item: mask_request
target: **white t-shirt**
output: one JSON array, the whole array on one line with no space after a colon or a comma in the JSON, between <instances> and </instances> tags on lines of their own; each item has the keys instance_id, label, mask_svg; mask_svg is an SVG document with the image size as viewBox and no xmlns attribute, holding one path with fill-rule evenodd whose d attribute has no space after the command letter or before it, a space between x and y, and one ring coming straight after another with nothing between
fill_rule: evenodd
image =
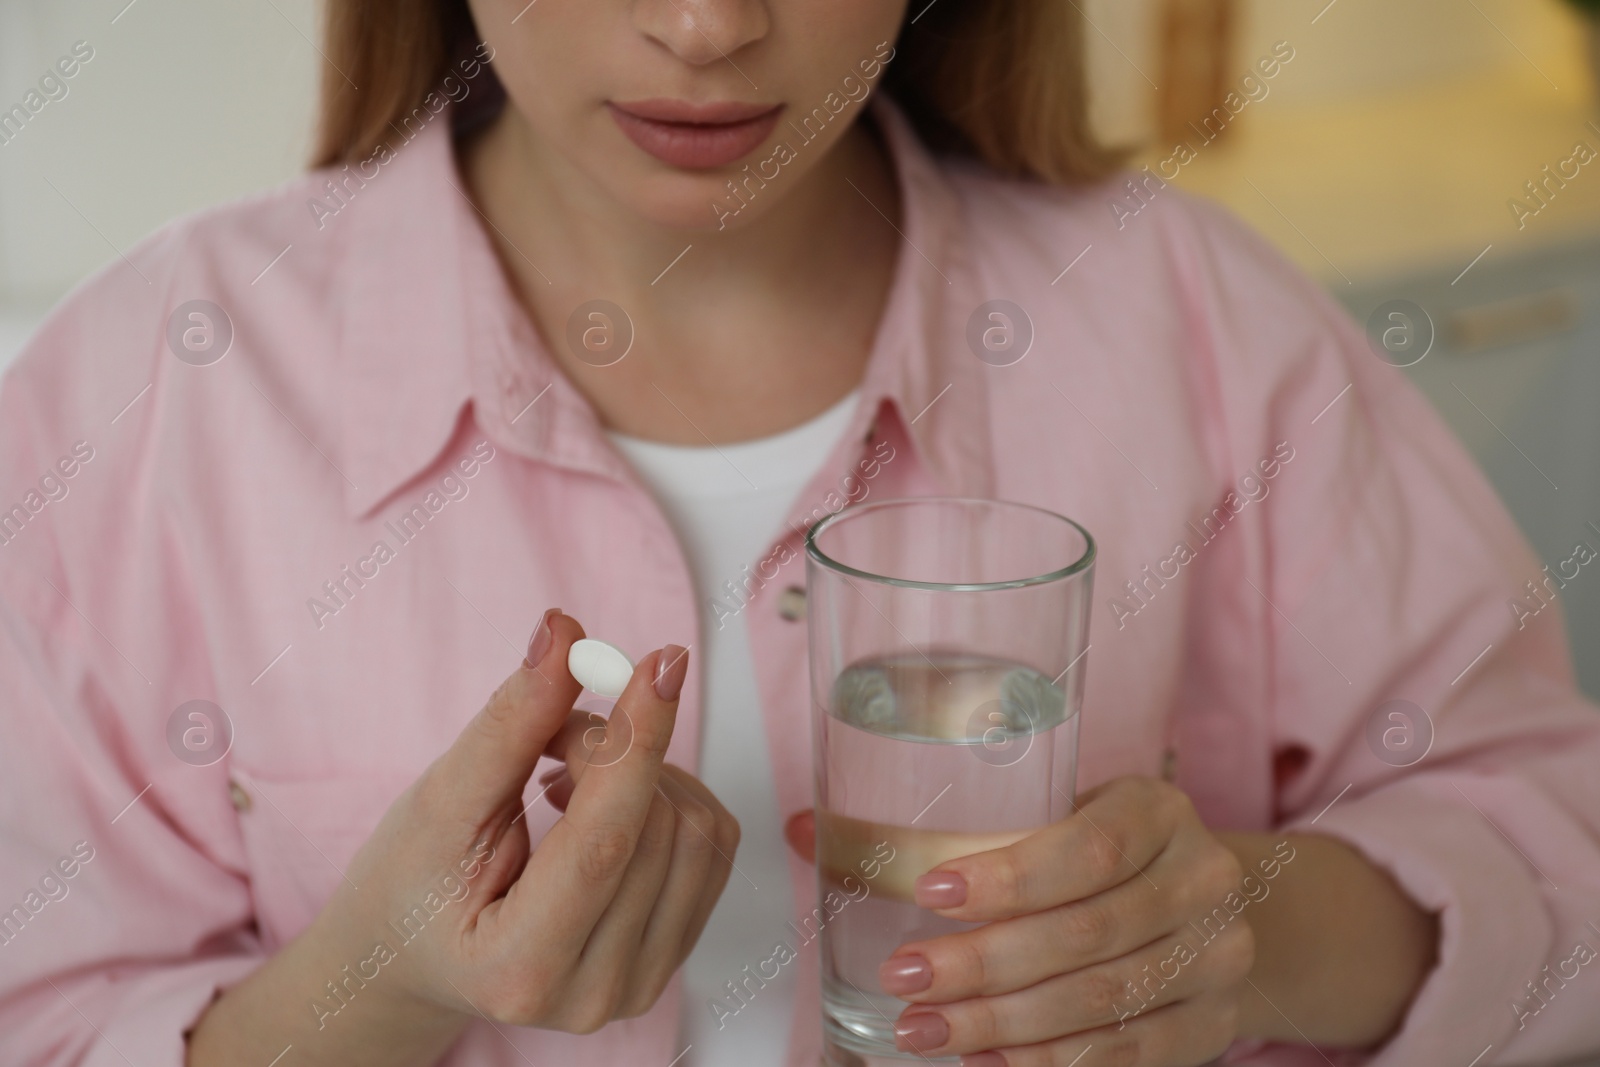
<instances>
[{"instance_id":1,"label":"white t-shirt","mask_svg":"<svg viewBox=\"0 0 1600 1067\"><path fill-rule=\"evenodd\" d=\"M774 541L789 508L844 432L859 397L856 390L805 424L771 437L712 447L665 445L612 432L607 435L653 491L683 545L694 579L702 614L704 695L699 777L740 822L742 834L734 871L694 951L685 963L679 1047L693 1046L677 1067L761 1067L782 1064L792 1018L794 969L787 968L720 1029L709 1001L727 998L725 984L767 953L793 917L793 894L745 619L725 617L720 631L711 604L714 599L737 606L725 593L724 582L738 582L747 566L753 567Z\"/></svg>"}]
</instances>

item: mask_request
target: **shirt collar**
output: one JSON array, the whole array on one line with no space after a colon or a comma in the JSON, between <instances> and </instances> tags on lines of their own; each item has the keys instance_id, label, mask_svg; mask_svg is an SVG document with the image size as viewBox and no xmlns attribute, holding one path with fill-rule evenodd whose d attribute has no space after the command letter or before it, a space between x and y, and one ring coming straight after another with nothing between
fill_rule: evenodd
<instances>
[{"instance_id":1,"label":"shirt collar","mask_svg":"<svg viewBox=\"0 0 1600 1067\"><path fill-rule=\"evenodd\" d=\"M366 178L346 207L324 222L328 229L345 227L346 246L337 274L341 315L337 351L341 389L341 455L347 513L363 516L435 462L458 430L462 407L471 394L467 357L472 337L462 270L473 212L455 164L447 111L399 146L372 178Z\"/></svg>"},{"instance_id":2,"label":"shirt collar","mask_svg":"<svg viewBox=\"0 0 1600 1067\"><path fill-rule=\"evenodd\" d=\"M463 409L470 404L477 426L495 442L532 459L630 481L633 471L605 438L592 407L560 371L519 306L457 167L446 114L402 146L346 210L351 241L346 257L341 345L347 511L363 516L434 463L461 430ZM872 108L893 160L901 194L903 239L883 314L861 385L862 400L848 434L864 438L888 411L946 493L962 496L991 497L994 483L985 364L966 348L968 318L975 313L977 288L964 212L957 194L897 107L880 93Z\"/></svg>"}]
</instances>

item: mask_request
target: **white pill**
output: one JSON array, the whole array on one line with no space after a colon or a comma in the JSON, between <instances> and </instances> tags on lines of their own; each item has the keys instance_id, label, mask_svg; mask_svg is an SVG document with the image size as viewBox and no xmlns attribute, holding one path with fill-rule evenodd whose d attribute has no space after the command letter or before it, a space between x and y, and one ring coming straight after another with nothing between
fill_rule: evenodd
<instances>
[{"instance_id":1,"label":"white pill","mask_svg":"<svg viewBox=\"0 0 1600 1067\"><path fill-rule=\"evenodd\" d=\"M573 677L589 690L601 696L615 698L622 694L632 675L634 664L622 650L606 642L587 638L576 641L569 650L568 667Z\"/></svg>"}]
</instances>

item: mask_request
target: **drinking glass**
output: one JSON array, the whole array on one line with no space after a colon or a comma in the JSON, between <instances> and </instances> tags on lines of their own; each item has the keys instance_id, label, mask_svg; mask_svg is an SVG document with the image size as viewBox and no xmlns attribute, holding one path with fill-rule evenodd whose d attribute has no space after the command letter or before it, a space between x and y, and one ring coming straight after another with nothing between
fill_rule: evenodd
<instances>
[{"instance_id":1,"label":"drinking glass","mask_svg":"<svg viewBox=\"0 0 1600 1067\"><path fill-rule=\"evenodd\" d=\"M802 936L820 939L824 1036L828 1062L836 1067L870 1067L914 1061L957 1062L896 1051L892 1027L906 1004L879 986L878 967L900 944L975 927L919 908L913 898L914 879L945 860L1008 845L1073 811L1078 723L1085 668L1095 544L1087 531L1067 518L1029 505L993 500L927 497L876 501L849 507L813 526L806 537L809 658L812 691L819 906L803 924Z\"/></svg>"}]
</instances>

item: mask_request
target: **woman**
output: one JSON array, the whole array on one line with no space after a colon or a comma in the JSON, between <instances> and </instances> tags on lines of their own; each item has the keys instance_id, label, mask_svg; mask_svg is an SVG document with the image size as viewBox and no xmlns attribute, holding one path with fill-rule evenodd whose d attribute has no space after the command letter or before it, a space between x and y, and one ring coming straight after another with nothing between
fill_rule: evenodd
<instances>
[{"instance_id":1,"label":"woman","mask_svg":"<svg viewBox=\"0 0 1600 1067\"><path fill-rule=\"evenodd\" d=\"M822 1053L814 945L769 983L734 985L814 900L801 532L850 500L935 493L1018 499L1081 519L1100 543L1078 813L1007 848L946 863L916 880L922 906L985 926L897 949L880 980L909 1003L895 1029L907 1053L979 1065L1363 1062L1394 1065L1545 1062L1600 1047L1582 967L1600 909L1600 720L1574 690L1558 613L1506 610L1540 569L1499 503L1433 414L1319 290L1226 214L1118 166L1085 133L1079 19L1072 4L946 0L915 12L895 0L333 0L317 170L275 192L174 224L85 285L52 316L0 390L5 505L3 690L6 906L0 1057L13 1064L814 1064ZM566 653L586 633L643 654L606 728L581 705Z\"/></svg>"}]
</instances>

